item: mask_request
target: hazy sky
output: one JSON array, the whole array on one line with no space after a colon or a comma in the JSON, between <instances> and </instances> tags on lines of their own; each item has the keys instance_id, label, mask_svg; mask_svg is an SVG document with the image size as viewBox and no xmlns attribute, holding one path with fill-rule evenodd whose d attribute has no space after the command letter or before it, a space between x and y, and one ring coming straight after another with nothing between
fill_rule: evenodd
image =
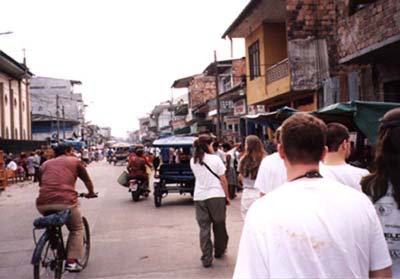
<instances>
[{"instance_id":1,"label":"hazy sky","mask_svg":"<svg viewBox=\"0 0 400 279\"><path fill-rule=\"evenodd\" d=\"M138 117L144 116L156 105L171 98L171 85L176 79L202 72L213 59L213 51L217 50L218 59L230 59L230 42L220 37L250 0L156 0L150 1L140 0L7 0L2 2L2 12L0 18L0 32L12 30L14 34L0 36L0 48L18 61L22 61L22 48L26 49L28 66L36 76L81 80L83 84L80 90L87 105L86 119L101 126L111 126L115 136L126 136L126 131L138 128ZM234 40L234 57L244 56L244 41ZM182 94L182 90L173 90L174 97Z\"/></svg>"}]
</instances>

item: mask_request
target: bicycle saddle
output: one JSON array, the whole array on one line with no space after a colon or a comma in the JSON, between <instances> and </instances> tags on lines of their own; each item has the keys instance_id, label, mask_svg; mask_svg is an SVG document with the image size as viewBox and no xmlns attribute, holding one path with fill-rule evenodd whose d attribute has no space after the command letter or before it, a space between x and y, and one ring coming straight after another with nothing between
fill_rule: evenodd
<instances>
[{"instance_id":1,"label":"bicycle saddle","mask_svg":"<svg viewBox=\"0 0 400 279\"><path fill-rule=\"evenodd\" d=\"M68 220L70 215L70 210L66 210L60 211L46 216L35 219L33 223L34 227L38 229L42 229L57 226L61 226L65 224Z\"/></svg>"}]
</instances>

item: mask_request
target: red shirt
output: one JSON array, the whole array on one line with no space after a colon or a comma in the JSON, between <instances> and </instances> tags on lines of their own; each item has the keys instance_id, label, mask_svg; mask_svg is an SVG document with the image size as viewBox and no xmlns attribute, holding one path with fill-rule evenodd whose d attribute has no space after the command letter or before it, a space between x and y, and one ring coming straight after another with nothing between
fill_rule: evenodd
<instances>
[{"instance_id":1,"label":"red shirt","mask_svg":"<svg viewBox=\"0 0 400 279\"><path fill-rule=\"evenodd\" d=\"M78 194L75 189L75 184L78 177L82 180L89 189L93 189L92 182L82 162L77 157L63 155L47 161L40 167L39 182L40 189L39 196L36 201L36 205L65 204L72 205L78 203L77 195Z\"/></svg>"}]
</instances>

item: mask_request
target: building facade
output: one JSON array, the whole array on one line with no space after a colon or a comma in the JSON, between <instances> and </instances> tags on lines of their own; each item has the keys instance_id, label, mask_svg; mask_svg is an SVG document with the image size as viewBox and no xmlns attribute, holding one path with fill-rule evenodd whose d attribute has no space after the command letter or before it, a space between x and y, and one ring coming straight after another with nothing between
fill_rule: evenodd
<instances>
[{"instance_id":1,"label":"building facade","mask_svg":"<svg viewBox=\"0 0 400 279\"><path fill-rule=\"evenodd\" d=\"M37 140L52 140L73 138L75 139L82 138L82 131L84 123L84 110L85 106L82 98L82 94L75 92L75 87L82 84L79 81L42 77L36 77L31 80L30 88L31 92L32 116L32 130L33 138Z\"/></svg>"},{"instance_id":2,"label":"building facade","mask_svg":"<svg viewBox=\"0 0 400 279\"><path fill-rule=\"evenodd\" d=\"M338 58L340 67L339 78L339 83L340 91L343 92L341 98L358 99L370 101L400 102L400 0L394 0L366 1L357 0L348 2L343 0L337 2L338 17L337 24L338 46Z\"/></svg>"},{"instance_id":3,"label":"building facade","mask_svg":"<svg viewBox=\"0 0 400 279\"><path fill-rule=\"evenodd\" d=\"M257 0L252 0L245 8L224 34L223 37L236 38L244 38L246 46L247 77L246 94L250 111L266 112L273 111L280 107L289 106L302 110L311 110L317 108L318 80L322 78L322 66L326 64L326 56L321 57L317 54L321 45L315 36L301 32L296 32L301 28L298 24L298 13L291 11L292 5L297 9L298 5L294 3L303 1ZM320 62L321 67L315 67ZM296 25L292 26L293 21Z\"/></svg>"},{"instance_id":4,"label":"building facade","mask_svg":"<svg viewBox=\"0 0 400 279\"><path fill-rule=\"evenodd\" d=\"M222 36L232 38L245 38L247 67L247 99L249 105L255 105L259 110L269 112L288 105L301 111L309 111L338 102L355 100L399 102L400 84L399 80L400 14L400 0L317 0L313 1L301 0L251 0L241 13Z\"/></svg>"},{"instance_id":5,"label":"building facade","mask_svg":"<svg viewBox=\"0 0 400 279\"><path fill-rule=\"evenodd\" d=\"M5 53L0 50L0 138L12 140L32 140L31 132L30 97L29 84L32 74L24 64L19 63Z\"/></svg>"}]
</instances>

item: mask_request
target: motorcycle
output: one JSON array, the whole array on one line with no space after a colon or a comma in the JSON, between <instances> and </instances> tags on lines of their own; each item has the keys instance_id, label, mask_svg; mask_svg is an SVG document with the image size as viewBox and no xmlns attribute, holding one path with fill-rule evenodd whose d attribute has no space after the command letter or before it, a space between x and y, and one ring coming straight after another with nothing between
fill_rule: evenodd
<instances>
[{"instance_id":1,"label":"motorcycle","mask_svg":"<svg viewBox=\"0 0 400 279\"><path fill-rule=\"evenodd\" d=\"M107 161L110 165L113 161L113 155L107 155Z\"/></svg>"},{"instance_id":2,"label":"motorcycle","mask_svg":"<svg viewBox=\"0 0 400 279\"><path fill-rule=\"evenodd\" d=\"M133 179L129 180L129 192L131 192L132 198L132 200L136 202L139 201L141 195L142 196L146 198L148 197L150 192L148 184L148 182L142 180L136 179Z\"/></svg>"}]
</instances>

